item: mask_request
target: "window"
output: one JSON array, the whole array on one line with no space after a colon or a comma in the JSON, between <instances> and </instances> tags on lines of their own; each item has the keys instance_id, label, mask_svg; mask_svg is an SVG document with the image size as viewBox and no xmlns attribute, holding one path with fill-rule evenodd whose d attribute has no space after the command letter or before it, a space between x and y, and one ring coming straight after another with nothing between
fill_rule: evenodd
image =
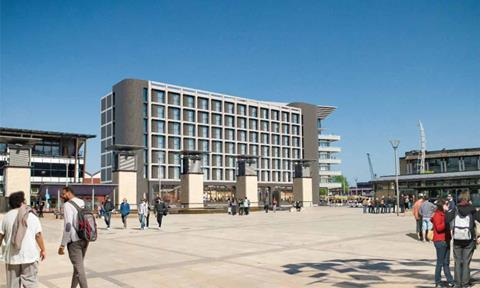
<instances>
[{"instance_id":1,"label":"window","mask_svg":"<svg viewBox=\"0 0 480 288\"><path fill-rule=\"evenodd\" d=\"M239 138L238 136L238 141L241 141L246 142L247 140L247 135L246 131L240 131L238 132Z\"/></svg>"},{"instance_id":2,"label":"window","mask_svg":"<svg viewBox=\"0 0 480 288\"><path fill-rule=\"evenodd\" d=\"M234 134L234 130L232 129L225 129L225 138L228 140L235 140Z\"/></svg>"},{"instance_id":3,"label":"window","mask_svg":"<svg viewBox=\"0 0 480 288\"><path fill-rule=\"evenodd\" d=\"M447 172L458 172L460 171L459 162L460 162L458 157L450 157L446 159L446 162Z\"/></svg>"},{"instance_id":4,"label":"window","mask_svg":"<svg viewBox=\"0 0 480 288\"><path fill-rule=\"evenodd\" d=\"M169 125L169 134L177 135L181 135L180 128L180 123L170 122Z\"/></svg>"},{"instance_id":5,"label":"window","mask_svg":"<svg viewBox=\"0 0 480 288\"><path fill-rule=\"evenodd\" d=\"M246 106L241 104L240 104L237 105L238 109L238 114L241 115L246 115Z\"/></svg>"},{"instance_id":6,"label":"window","mask_svg":"<svg viewBox=\"0 0 480 288\"><path fill-rule=\"evenodd\" d=\"M235 154L235 144L233 143L226 143L225 145L226 149L226 153L233 154Z\"/></svg>"},{"instance_id":7,"label":"window","mask_svg":"<svg viewBox=\"0 0 480 288\"><path fill-rule=\"evenodd\" d=\"M320 123L322 123L321 119L317 119L317 129L321 129L322 128L322 124Z\"/></svg>"},{"instance_id":8,"label":"window","mask_svg":"<svg viewBox=\"0 0 480 288\"><path fill-rule=\"evenodd\" d=\"M156 135L152 136L152 144L154 148L164 149L165 147L165 136L159 136L157 135L155 136Z\"/></svg>"},{"instance_id":9,"label":"window","mask_svg":"<svg viewBox=\"0 0 480 288\"><path fill-rule=\"evenodd\" d=\"M222 115L218 114L212 114L213 122L212 124L221 126L222 124Z\"/></svg>"},{"instance_id":10,"label":"window","mask_svg":"<svg viewBox=\"0 0 480 288\"><path fill-rule=\"evenodd\" d=\"M294 147L300 147L300 138L298 137L292 137L292 142Z\"/></svg>"},{"instance_id":11,"label":"window","mask_svg":"<svg viewBox=\"0 0 480 288\"><path fill-rule=\"evenodd\" d=\"M279 133L280 131L279 124L277 123L272 123L272 131L275 133Z\"/></svg>"},{"instance_id":12,"label":"window","mask_svg":"<svg viewBox=\"0 0 480 288\"><path fill-rule=\"evenodd\" d=\"M258 130L258 121L253 119L250 119L250 129L253 130Z\"/></svg>"},{"instance_id":13,"label":"window","mask_svg":"<svg viewBox=\"0 0 480 288\"><path fill-rule=\"evenodd\" d=\"M222 108L221 101L216 100L212 100L212 110L218 112L222 112Z\"/></svg>"},{"instance_id":14,"label":"window","mask_svg":"<svg viewBox=\"0 0 480 288\"><path fill-rule=\"evenodd\" d=\"M238 144L238 153L242 155L248 154L247 153L247 145L245 144Z\"/></svg>"},{"instance_id":15,"label":"window","mask_svg":"<svg viewBox=\"0 0 480 288\"><path fill-rule=\"evenodd\" d=\"M270 155L270 150L268 146L262 146L262 157L269 157Z\"/></svg>"},{"instance_id":16,"label":"window","mask_svg":"<svg viewBox=\"0 0 480 288\"><path fill-rule=\"evenodd\" d=\"M262 139L262 143L264 144L268 144L270 143L269 138L270 140L269 134L265 133L262 133L261 135Z\"/></svg>"},{"instance_id":17,"label":"window","mask_svg":"<svg viewBox=\"0 0 480 288\"><path fill-rule=\"evenodd\" d=\"M208 138L209 136L209 127L205 126L199 126L199 137Z\"/></svg>"},{"instance_id":18,"label":"window","mask_svg":"<svg viewBox=\"0 0 480 288\"><path fill-rule=\"evenodd\" d=\"M183 100L183 105L186 107L194 108L195 106L195 101L194 96L186 95L185 94L183 98L184 102Z\"/></svg>"},{"instance_id":19,"label":"window","mask_svg":"<svg viewBox=\"0 0 480 288\"><path fill-rule=\"evenodd\" d=\"M299 126L293 125L292 127L292 131L293 135L300 135L300 131Z\"/></svg>"},{"instance_id":20,"label":"window","mask_svg":"<svg viewBox=\"0 0 480 288\"><path fill-rule=\"evenodd\" d=\"M165 102L165 92L163 91L158 90L154 90L151 96L152 102L163 103Z\"/></svg>"},{"instance_id":21,"label":"window","mask_svg":"<svg viewBox=\"0 0 480 288\"><path fill-rule=\"evenodd\" d=\"M198 142L199 150L204 151L204 152L209 151L209 141L207 140L198 140ZM205 165L205 160L204 163ZM208 158L208 155L207 156Z\"/></svg>"},{"instance_id":22,"label":"window","mask_svg":"<svg viewBox=\"0 0 480 288\"><path fill-rule=\"evenodd\" d=\"M145 88L143 90L143 99L144 103L148 103L148 90L149 89ZM108 96L107 99L109 108L111 106L110 99L112 97Z\"/></svg>"},{"instance_id":23,"label":"window","mask_svg":"<svg viewBox=\"0 0 480 288\"><path fill-rule=\"evenodd\" d=\"M184 139L184 149L187 150L195 150L195 140L193 139Z\"/></svg>"},{"instance_id":24,"label":"window","mask_svg":"<svg viewBox=\"0 0 480 288\"><path fill-rule=\"evenodd\" d=\"M289 134L290 132L289 125L287 124L282 124L282 133L285 134Z\"/></svg>"},{"instance_id":25,"label":"window","mask_svg":"<svg viewBox=\"0 0 480 288\"><path fill-rule=\"evenodd\" d=\"M250 142L257 143L258 143L258 133L256 132L250 132Z\"/></svg>"},{"instance_id":26,"label":"window","mask_svg":"<svg viewBox=\"0 0 480 288\"><path fill-rule=\"evenodd\" d=\"M169 149L180 150L181 148L181 142L179 137L169 137Z\"/></svg>"},{"instance_id":27,"label":"window","mask_svg":"<svg viewBox=\"0 0 480 288\"><path fill-rule=\"evenodd\" d=\"M180 103L180 94L169 92L168 95L169 100L168 103L172 105L178 105L179 107Z\"/></svg>"},{"instance_id":28,"label":"window","mask_svg":"<svg viewBox=\"0 0 480 288\"><path fill-rule=\"evenodd\" d=\"M478 170L480 169L479 164L479 158L476 156L465 156L467 157L463 157L464 166L464 170L467 171L473 171Z\"/></svg>"},{"instance_id":29,"label":"window","mask_svg":"<svg viewBox=\"0 0 480 288\"><path fill-rule=\"evenodd\" d=\"M176 120L180 120L180 109L178 108L174 108L170 107L169 110L169 119Z\"/></svg>"},{"instance_id":30,"label":"window","mask_svg":"<svg viewBox=\"0 0 480 288\"><path fill-rule=\"evenodd\" d=\"M266 119L270 118L269 117L269 113L268 109L264 108L261 108L260 112L261 118Z\"/></svg>"},{"instance_id":31,"label":"window","mask_svg":"<svg viewBox=\"0 0 480 288\"><path fill-rule=\"evenodd\" d=\"M290 140L289 136L282 136L282 145L286 146L290 146Z\"/></svg>"},{"instance_id":32,"label":"window","mask_svg":"<svg viewBox=\"0 0 480 288\"><path fill-rule=\"evenodd\" d=\"M264 131L269 131L269 122L267 121L261 121L261 130Z\"/></svg>"},{"instance_id":33,"label":"window","mask_svg":"<svg viewBox=\"0 0 480 288\"><path fill-rule=\"evenodd\" d=\"M282 121L287 122L289 122L289 113L287 112L282 112Z\"/></svg>"},{"instance_id":34,"label":"window","mask_svg":"<svg viewBox=\"0 0 480 288\"><path fill-rule=\"evenodd\" d=\"M157 117L163 119L165 118L165 107L163 106L159 106L153 105L152 107L153 113L153 117Z\"/></svg>"},{"instance_id":35,"label":"window","mask_svg":"<svg viewBox=\"0 0 480 288\"><path fill-rule=\"evenodd\" d=\"M250 145L250 154L252 155L256 155L254 156L258 155L258 146L256 145Z\"/></svg>"},{"instance_id":36,"label":"window","mask_svg":"<svg viewBox=\"0 0 480 288\"><path fill-rule=\"evenodd\" d=\"M209 103L207 102L209 102L207 98L198 98L198 107L199 109L208 110L209 108Z\"/></svg>"},{"instance_id":37,"label":"window","mask_svg":"<svg viewBox=\"0 0 480 288\"><path fill-rule=\"evenodd\" d=\"M293 149L293 157L294 159L298 159L302 158L300 156L300 149Z\"/></svg>"},{"instance_id":38,"label":"window","mask_svg":"<svg viewBox=\"0 0 480 288\"><path fill-rule=\"evenodd\" d=\"M165 133L165 121L155 120L153 120L152 123L153 124L152 131L158 133Z\"/></svg>"},{"instance_id":39,"label":"window","mask_svg":"<svg viewBox=\"0 0 480 288\"><path fill-rule=\"evenodd\" d=\"M296 124L300 124L300 118L299 114L292 114L292 122Z\"/></svg>"},{"instance_id":40,"label":"window","mask_svg":"<svg viewBox=\"0 0 480 288\"><path fill-rule=\"evenodd\" d=\"M249 109L250 111L249 112L251 117L258 117L258 108L256 107L250 106Z\"/></svg>"},{"instance_id":41,"label":"window","mask_svg":"<svg viewBox=\"0 0 480 288\"><path fill-rule=\"evenodd\" d=\"M213 138L218 139L222 139L222 129L220 128L212 128L212 134Z\"/></svg>"},{"instance_id":42,"label":"window","mask_svg":"<svg viewBox=\"0 0 480 288\"><path fill-rule=\"evenodd\" d=\"M234 117L232 116L225 116L225 125L228 127L234 127Z\"/></svg>"},{"instance_id":43,"label":"window","mask_svg":"<svg viewBox=\"0 0 480 288\"><path fill-rule=\"evenodd\" d=\"M230 114L234 114L234 104L232 103L226 102L225 105L225 112Z\"/></svg>"},{"instance_id":44,"label":"window","mask_svg":"<svg viewBox=\"0 0 480 288\"><path fill-rule=\"evenodd\" d=\"M279 111L275 110L272 110L272 120L274 120L279 121L280 119L279 115Z\"/></svg>"},{"instance_id":45,"label":"window","mask_svg":"<svg viewBox=\"0 0 480 288\"><path fill-rule=\"evenodd\" d=\"M212 144L213 148L213 152L220 153L224 152L223 151L222 148L222 142L218 141L213 141Z\"/></svg>"},{"instance_id":46,"label":"window","mask_svg":"<svg viewBox=\"0 0 480 288\"><path fill-rule=\"evenodd\" d=\"M185 132L184 130L185 136L190 136L194 137L195 135L195 125L191 124L184 124ZM176 122L175 124L177 124Z\"/></svg>"},{"instance_id":47,"label":"window","mask_svg":"<svg viewBox=\"0 0 480 288\"><path fill-rule=\"evenodd\" d=\"M195 111L189 110L184 110L184 121L193 122L195 122Z\"/></svg>"},{"instance_id":48,"label":"window","mask_svg":"<svg viewBox=\"0 0 480 288\"><path fill-rule=\"evenodd\" d=\"M202 157L202 164L205 166L209 166L210 164L210 158L208 154L204 154ZM206 169L207 171L208 173L208 169ZM204 172L205 174L205 169Z\"/></svg>"},{"instance_id":49,"label":"window","mask_svg":"<svg viewBox=\"0 0 480 288\"><path fill-rule=\"evenodd\" d=\"M203 124L208 124L209 122L209 117L208 113L204 112L199 112L199 122Z\"/></svg>"},{"instance_id":50,"label":"window","mask_svg":"<svg viewBox=\"0 0 480 288\"><path fill-rule=\"evenodd\" d=\"M212 155L212 166L223 166L222 161L222 156L220 155Z\"/></svg>"},{"instance_id":51,"label":"window","mask_svg":"<svg viewBox=\"0 0 480 288\"><path fill-rule=\"evenodd\" d=\"M238 127L244 129L248 128L246 126L246 119L244 118L239 118L237 119L238 125Z\"/></svg>"},{"instance_id":52,"label":"window","mask_svg":"<svg viewBox=\"0 0 480 288\"><path fill-rule=\"evenodd\" d=\"M272 144L275 145L280 145L280 136L278 135L272 135Z\"/></svg>"},{"instance_id":53,"label":"window","mask_svg":"<svg viewBox=\"0 0 480 288\"><path fill-rule=\"evenodd\" d=\"M230 156L226 156L226 161L225 166L227 167L234 168L235 166L235 157Z\"/></svg>"},{"instance_id":54,"label":"window","mask_svg":"<svg viewBox=\"0 0 480 288\"><path fill-rule=\"evenodd\" d=\"M280 148L276 147L273 147L272 150L273 157L280 157Z\"/></svg>"}]
</instances>

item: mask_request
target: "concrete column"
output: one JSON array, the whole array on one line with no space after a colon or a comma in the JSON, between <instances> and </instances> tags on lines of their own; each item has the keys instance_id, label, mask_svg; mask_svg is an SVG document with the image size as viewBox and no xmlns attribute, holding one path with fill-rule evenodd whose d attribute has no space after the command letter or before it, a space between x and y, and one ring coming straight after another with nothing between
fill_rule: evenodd
<instances>
[{"instance_id":1,"label":"concrete column","mask_svg":"<svg viewBox=\"0 0 480 288\"><path fill-rule=\"evenodd\" d=\"M14 192L23 191L25 194L26 203L30 206L31 186L30 178L31 174L31 167L24 167L6 166L4 170L4 174L5 196L7 197Z\"/></svg>"},{"instance_id":2,"label":"concrete column","mask_svg":"<svg viewBox=\"0 0 480 288\"><path fill-rule=\"evenodd\" d=\"M117 184L117 188L115 193L118 193L118 197L114 197L116 203L114 203L116 207L122 202L124 198L126 198L132 209L137 209L137 205L139 201L137 201L137 173L135 170L131 171L118 171L113 171L112 176L113 183Z\"/></svg>"},{"instance_id":3,"label":"concrete column","mask_svg":"<svg viewBox=\"0 0 480 288\"><path fill-rule=\"evenodd\" d=\"M186 208L204 208L203 197L203 173L187 173L181 175L181 191L180 196L181 204Z\"/></svg>"},{"instance_id":4,"label":"concrete column","mask_svg":"<svg viewBox=\"0 0 480 288\"><path fill-rule=\"evenodd\" d=\"M293 187L294 201L298 201L302 202L304 208L305 207L310 207L313 205L312 200L312 178L310 177L298 177L293 179Z\"/></svg>"},{"instance_id":5,"label":"concrete column","mask_svg":"<svg viewBox=\"0 0 480 288\"><path fill-rule=\"evenodd\" d=\"M244 176L237 176L236 191L236 196L239 200L247 197L250 201L251 208L259 205L258 200L258 183L257 176L255 175L246 175Z\"/></svg>"}]
</instances>

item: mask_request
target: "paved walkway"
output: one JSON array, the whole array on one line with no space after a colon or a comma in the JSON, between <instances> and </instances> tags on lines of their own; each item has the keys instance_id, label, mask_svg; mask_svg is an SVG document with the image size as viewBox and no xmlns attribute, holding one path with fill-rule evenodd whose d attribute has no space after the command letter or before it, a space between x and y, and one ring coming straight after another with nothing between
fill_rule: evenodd
<instances>
[{"instance_id":1,"label":"paved walkway","mask_svg":"<svg viewBox=\"0 0 480 288\"><path fill-rule=\"evenodd\" d=\"M248 216L230 216L221 214L199 215L170 215L164 218L164 228L160 230L139 231L137 217L130 217L130 229L122 230L120 218L114 218L112 231L101 229L98 241L91 244L87 253L86 263L90 287L300 287L432 287L435 255L433 245L414 240L411 233L415 223L411 216L399 217L392 215L362 215L360 209L344 208L316 207L301 212L253 213ZM42 220L47 243L47 260L40 265L40 287L69 287L72 269L67 256L56 255L59 241L62 221L47 218ZM478 278L480 263L476 254L472 263L474 277ZM0 277L0 288L5 286L4 277ZM4 275L4 266L0 265L0 275ZM103 223L99 222L100 227L105 227Z\"/></svg>"}]
</instances>

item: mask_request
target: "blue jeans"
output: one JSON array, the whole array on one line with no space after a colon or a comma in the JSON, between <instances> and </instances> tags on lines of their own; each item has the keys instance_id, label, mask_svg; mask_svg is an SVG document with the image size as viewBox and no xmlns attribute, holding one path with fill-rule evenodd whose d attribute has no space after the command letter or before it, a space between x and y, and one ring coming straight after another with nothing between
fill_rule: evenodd
<instances>
[{"instance_id":1,"label":"blue jeans","mask_svg":"<svg viewBox=\"0 0 480 288\"><path fill-rule=\"evenodd\" d=\"M437 256L435 274L435 283L440 283L441 281L441 273L442 267L448 283L453 283L453 278L451 274L449 266L450 262L450 243L448 243L444 241L435 241L434 244L436 251Z\"/></svg>"},{"instance_id":2,"label":"blue jeans","mask_svg":"<svg viewBox=\"0 0 480 288\"><path fill-rule=\"evenodd\" d=\"M106 224L108 228L110 228L111 218L112 212L105 212L104 215L104 219Z\"/></svg>"},{"instance_id":3,"label":"blue jeans","mask_svg":"<svg viewBox=\"0 0 480 288\"><path fill-rule=\"evenodd\" d=\"M423 232L425 232L429 230L432 230L433 229L433 225L430 220L431 219L427 219L423 218L422 221L422 228Z\"/></svg>"},{"instance_id":4,"label":"blue jeans","mask_svg":"<svg viewBox=\"0 0 480 288\"><path fill-rule=\"evenodd\" d=\"M145 228L145 223L146 225L145 220L145 216L146 215L142 214L137 215L139 216L139 220L141 224L141 229Z\"/></svg>"}]
</instances>

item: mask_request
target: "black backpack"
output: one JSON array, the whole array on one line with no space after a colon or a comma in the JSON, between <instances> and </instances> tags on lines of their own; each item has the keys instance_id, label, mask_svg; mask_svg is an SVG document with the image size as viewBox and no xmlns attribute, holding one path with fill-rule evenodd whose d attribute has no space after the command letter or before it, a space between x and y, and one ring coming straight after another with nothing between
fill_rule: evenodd
<instances>
[{"instance_id":1,"label":"black backpack","mask_svg":"<svg viewBox=\"0 0 480 288\"><path fill-rule=\"evenodd\" d=\"M80 208L74 201L67 201L71 204L76 208L78 217L78 229L76 229L78 237L89 242L94 242L97 238L97 227L95 217L93 212L88 209L84 208Z\"/></svg>"}]
</instances>

